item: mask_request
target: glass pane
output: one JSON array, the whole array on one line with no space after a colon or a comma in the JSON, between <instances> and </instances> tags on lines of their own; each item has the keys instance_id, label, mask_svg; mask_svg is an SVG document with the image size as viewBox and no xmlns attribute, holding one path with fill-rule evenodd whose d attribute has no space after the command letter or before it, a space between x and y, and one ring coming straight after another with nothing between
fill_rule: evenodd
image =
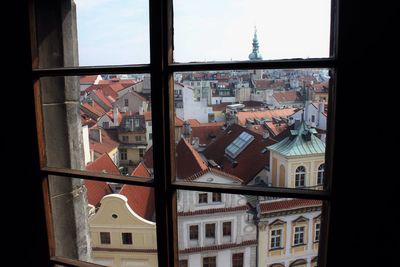
<instances>
[{"instance_id":1,"label":"glass pane","mask_svg":"<svg viewBox=\"0 0 400 267\"><path fill-rule=\"evenodd\" d=\"M264 60L298 58L314 58L329 57L330 29L330 0L249 0L245 1L237 0L221 0L217 1L207 0L202 1L192 0L174 0L174 61L179 62L191 62L243 60Z\"/></svg>"},{"instance_id":2,"label":"glass pane","mask_svg":"<svg viewBox=\"0 0 400 267\"><path fill-rule=\"evenodd\" d=\"M286 266L295 261L304 262L305 266L315 261L318 255L318 241L315 242L316 225L320 222L322 207L322 202L318 200L311 200L238 195L234 194L221 194L221 199L218 203L212 202L212 193L208 191L208 203L199 203L198 195L205 192L178 190L177 208L179 261L187 261L189 266L276 266ZM295 233L297 227L303 229L302 239L295 239ZM210 225L214 227L215 231L209 231Z\"/></svg>"},{"instance_id":3,"label":"glass pane","mask_svg":"<svg viewBox=\"0 0 400 267\"><path fill-rule=\"evenodd\" d=\"M329 95L330 73L328 69L277 69L269 70L220 71L175 73L174 93L175 117L175 136L177 161L176 172L177 180L200 182L230 183L250 185L315 189L323 189L326 138L328 109L327 103Z\"/></svg>"},{"instance_id":4,"label":"glass pane","mask_svg":"<svg viewBox=\"0 0 400 267\"><path fill-rule=\"evenodd\" d=\"M150 92L150 74L124 74L122 75L97 75L77 77L45 77L40 80L42 97L45 137L47 152L47 167L61 167L107 173L137 176L151 178L153 173L152 126Z\"/></svg>"},{"instance_id":5,"label":"glass pane","mask_svg":"<svg viewBox=\"0 0 400 267\"><path fill-rule=\"evenodd\" d=\"M39 58L38 67L42 68L61 67L105 65L145 64L150 62L149 28L149 2L145 0L133 0L129 1L121 0L69 0L65 1L39 1L36 16L38 52Z\"/></svg>"},{"instance_id":6,"label":"glass pane","mask_svg":"<svg viewBox=\"0 0 400 267\"><path fill-rule=\"evenodd\" d=\"M72 178L50 176L49 181L52 211L56 245L56 255L91 262L108 266L146 266L153 267L158 266L157 259L157 248L155 215L154 192L153 188L119 184L118 186L105 182ZM78 247L78 254L75 247L76 243Z\"/></svg>"}]
</instances>

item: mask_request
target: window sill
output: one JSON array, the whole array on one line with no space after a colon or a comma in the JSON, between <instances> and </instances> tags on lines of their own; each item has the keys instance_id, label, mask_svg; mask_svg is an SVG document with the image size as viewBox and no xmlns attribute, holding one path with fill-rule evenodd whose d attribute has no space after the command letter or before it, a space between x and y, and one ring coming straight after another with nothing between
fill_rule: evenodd
<instances>
[{"instance_id":1,"label":"window sill","mask_svg":"<svg viewBox=\"0 0 400 267\"><path fill-rule=\"evenodd\" d=\"M269 252L274 251L282 250L285 248L283 247L280 247L276 248L272 248L268 250Z\"/></svg>"},{"instance_id":2,"label":"window sill","mask_svg":"<svg viewBox=\"0 0 400 267\"><path fill-rule=\"evenodd\" d=\"M300 244L292 245L292 248L295 247L307 246L306 245L305 243L302 244Z\"/></svg>"}]
</instances>

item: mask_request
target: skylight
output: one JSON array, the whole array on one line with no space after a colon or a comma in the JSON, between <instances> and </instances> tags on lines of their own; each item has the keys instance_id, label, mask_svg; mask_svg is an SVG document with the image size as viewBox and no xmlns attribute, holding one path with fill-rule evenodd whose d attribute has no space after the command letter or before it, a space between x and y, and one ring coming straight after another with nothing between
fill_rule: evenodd
<instances>
[{"instance_id":1,"label":"skylight","mask_svg":"<svg viewBox=\"0 0 400 267\"><path fill-rule=\"evenodd\" d=\"M246 132L242 132L230 145L229 144L225 150L225 153L234 159L235 158L254 140L254 136L253 136Z\"/></svg>"}]
</instances>

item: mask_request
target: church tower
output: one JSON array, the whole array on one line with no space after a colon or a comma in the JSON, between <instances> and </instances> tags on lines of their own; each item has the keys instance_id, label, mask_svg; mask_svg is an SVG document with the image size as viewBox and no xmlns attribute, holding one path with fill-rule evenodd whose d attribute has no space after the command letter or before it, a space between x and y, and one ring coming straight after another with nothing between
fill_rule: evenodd
<instances>
[{"instance_id":1,"label":"church tower","mask_svg":"<svg viewBox=\"0 0 400 267\"><path fill-rule=\"evenodd\" d=\"M253 48L251 53L249 55L249 60L253 61L262 60L262 56L260 52L259 51L259 44L257 34L257 30L255 26L255 28L254 35L252 45ZM257 69L259 70L255 70L251 71L251 79L254 80L258 80L262 79L263 71L264 70Z\"/></svg>"}]
</instances>

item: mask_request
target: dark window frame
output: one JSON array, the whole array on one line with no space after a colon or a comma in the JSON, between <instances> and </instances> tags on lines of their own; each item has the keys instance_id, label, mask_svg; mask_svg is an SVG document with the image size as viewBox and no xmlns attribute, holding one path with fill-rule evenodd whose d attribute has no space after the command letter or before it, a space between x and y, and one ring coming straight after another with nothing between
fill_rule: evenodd
<instances>
[{"instance_id":1,"label":"dark window frame","mask_svg":"<svg viewBox=\"0 0 400 267\"><path fill-rule=\"evenodd\" d=\"M324 208L321 220L329 221L328 212L331 198L331 179L333 152L335 85L337 78L337 71L340 64L337 56L338 16L338 0L332 0L331 37L331 57L322 59L297 59L250 62L190 63L181 64L173 63L172 56L173 47L172 0L150 0L150 41L151 63L140 65L113 66L37 68L37 64L33 64L32 75L33 88L35 92L35 105L37 117L37 130L40 159L40 179L43 179L43 191L45 198L45 209L47 213L48 243L50 248L49 255L49 264L69 264L69 266L88 266L85 262L57 257L54 253L54 238L50 216L50 205L48 189L48 175L55 175L72 178L77 177L84 179L116 182L149 187L153 187L156 192L156 212L158 255L159 262L164 262L166 266L177 266L177 245L174 241L177 235L176 202L176 190L180 189L189 190L280 197L309 198L324 200ZM249 188L245 186L207 185L194 184L185 182L176 182L173 175L175 168L173 133L173 118L169 118L170 112L173 107L173 81L172 76L173 72L239 69L275 69L278 68L332 68L331 87L329 101L330 115L328 119L328 126L325 174L326 182L324 186L325 191L301 190L285 188ZM96 74L117 74L120 73L150 73L153 88L159 88L163 90L152 90L151 94L153 110L152 114L154 139L154 154L164 158L164 161L154 161L154 171L159 179L155 180L150 179L128 178L116 175L95 174L63 168L56 168L46 167L45 145L42 127L42 116L40 110L41 102L39 93L40 89L39 79L43 77L58 76L74 76ZM322 223L321 228L321 238L318 262L318 266L325 266L327 235L327 223ZM33 38L33 62L37 61L35 38ZM34 20L31 20L31 36L35 35L36 30ZM34 5L30 5L31 14L35 13ZM54 25L56 30L60 30L62 25ZM168 132L172 136L163 136Z\"/></svg>"},{"instance_id":2,"label":"dark window frame","mask_svg":"<svg viewBox=\"0 0 400 267\"><path fill-rule=\"evenodd\" d=\"M232 254L232 267L243 267L244 263L244 253L236 253Z\"/></svg>"},{"instance_id":3,"label":"dark window frame","mask_svg":"<svg viewBox=\"0 0 400 267\"><path fill-rule=\"evenodd\" d=\"M231 236L232 234L232 222L230 221L226 221L228 222L224 222L222 223L222 227L223 229L222 234L224 237L227 236Z\"/></svg>"},{"instance_id":4,"label":"dark window frame","mask_svg":"<svg viewBox=\"0 0 400 267\"><path fill-rule=\"evenodd\" d=\"M216 224L214 223L208 223L210 224L205 224L205 238L214 238L215 240L216 236Z\"/></svg>"},{"instance_id":5,"label":"dark window frame","mask_svg":"<svg viewBox=\"0 0 400 267\"><path fill-rule=\"evenodd\" d=\"M189 228L189 240L199 240L199 226L197 225L190 225Z\"/></svg>"},{"instance_id":6,"label":"dark window frame","mask_svg":"<svg viewBox=\"0 0 400 267\"><path fill-rule=\"evenodd\" d=\"M132 233L128 232L122 232L121 235L122 244L125 245L132 245L133 243L133 238Z\"/></svg>"},{"instance_id":7,"label":"dark window frame","mask_svg":"<svg viewBox=\"0 0 400 267\"><path fill-rule=\"evenodd\" d=\"M100 244L111 244L111 237L110 232L100 232L99 235L100 240Z\"/></svg>"}]
</instances>

